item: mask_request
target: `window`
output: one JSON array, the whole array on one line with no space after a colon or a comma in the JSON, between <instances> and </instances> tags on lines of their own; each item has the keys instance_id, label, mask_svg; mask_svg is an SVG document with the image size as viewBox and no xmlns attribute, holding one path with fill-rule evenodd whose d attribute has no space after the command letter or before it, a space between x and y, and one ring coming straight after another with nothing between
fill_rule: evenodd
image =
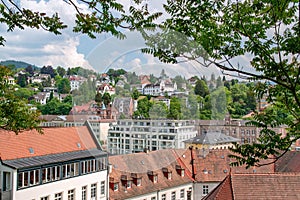
<instances>
[{"instance_id":1,"label":"window","mask_svg":"<svg viewBox=\"0 0 300 200\"><path fill-rule=\"evenodd\" d=\"M161 196L161 200L166 200L166 194L162 194Z\"/></svg>"},{"instance_id":2,"label":"window","mask_svg":"<svg viewBox=\"0 0 300 200\"><path fill-rule=\"evenodd\" d=\"M171 194L171 200L176 200L176 192L174 190Z\"/></svg>"},{"instance_id":3,"label":"window","mask_svg":"<svg viewBox=\"0 0 300 200\"><path fill-rule=\"evenodd\" d=\"M62 200L62 193L56 193L54 197L54 200Z\"/></svg>"},{"instance_id":4,"label":"window","mask_svg":"<svg viewBox=\"0 0 300 200\"><path fill-rule=\"evenodd\" d=\"M95 184L92 184L91 187L91 199L96 199L97 186L96 182Z\"/></svg>"},{"instance_id":5,"label":"window","mask_svg":"<svg viewBox=\"0 0 300 200\"><path fill-rule=\"evenodd\" d=\"M153 182L156 183L157 183L158 179L157 175L154 175L153 178Z\"/></svg>"},{"instance_id":6,"label":"window","mask_svg":"<svg viewBox=\"0 0 300 200\"><path fill-rule=\"evenodd\" d=\"M208 185L204 185L202 186L203 190L203 195L207 195L208 193Z\"/></svg>"},{"instance_id":7,"label":"window","mask_svg":"<svg viewBox=\"0 0 300 200\"><path fill-rule=\"evenodd\" d=\"M142 180L141 178L137 178L137 186L141 186Z\"/></svg>"},{"instance_id":8,"label":"window","mask_svg":"<svg viewBox=\"0 0 300 200\"><path fill-rule=\"evenodd\" d=\"M184 198L184 195L185 191L186 190L182 189L180 191L180 198Z\"/></svg>"},{"instance_id":9,"label":"window","mask_svg":"<svg viewBox=\"0 0 300 200\"><path fill-rule=\"evenodd\" d=\"M87 186L83 186L82 189L82 200L86 200L87 198Z\"/></svg>"},{"instance_id":10,"label":"window","mask_svg":"<svg viewBox=\"0 0 300 200\"><path fill-rule=\"evenodd\" d=\"M152 199L150 200L156 200L156 197L154 196L150 198Z\"/></svg>"},{"instance_id":11,"label":"window","mask_svg":"<svg viewBox=\"0 0 300 200\"><path fill-rule=\"evenodd\" d=\"M49 196L45 196L47 197L41 197L40 200L49 200Z\"/></svg>"},{"instance_id":12,"label":"window","mask_svg":"<svg viewBox=\"0 0 300 200\"><path fill-rule=\"evenodd\" d=\"M105 181L101 181L100 192L101 195L104 195L105 193Z\"/></svg>"},{"instance_id":13,"label":"window","mask_svg":"<svg viewBox=\"0 0 300 200\"><path fill-rule=\"evenodd\" d=\"M75 190L73 189L71 190L69 190L68 193L68 200L75 200Z\"/></svg>"},{"instance_id":14,"label":"window","mask_svg":"<svg viewBox=\"0 0 300 200\"><path fill-rule=\"evenodd\" d=\"M114 183L114 191L118 191L118 183Z\"/></svg>"}]
</instances>

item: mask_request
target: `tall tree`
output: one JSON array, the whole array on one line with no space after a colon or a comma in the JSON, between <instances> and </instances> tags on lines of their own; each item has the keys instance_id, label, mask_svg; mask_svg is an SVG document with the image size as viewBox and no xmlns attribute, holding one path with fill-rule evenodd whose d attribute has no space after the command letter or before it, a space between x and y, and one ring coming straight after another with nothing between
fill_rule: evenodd
<instances>
[{"instance_id":1,"label":"tall tree","mask_svg":"<svg viewBox=\"0 0 300 200\"><path fill-rule=\"evenodd\" d=\"M65 78L60 79L57 83L57 85L58 93L63 94L68 94L70 92L71 88L69 79Z\"/></svg>"},{"instance_id":2,"label":"tall tree","mask_svg":"<svg viewBox=\"0 0 300 200\"><path fill-rule=\"evenodd\" d=\"M13 86L9 85L7 80L7 76L11 75L9 69L0 65L0 129L10 130L13 131L17 134L23 130L36 129L40 132L42 132L42 129L38 127L41 122L39 118L39 113L33 110L28 107L27 102L17 96L14 95L14 90Z\"/></svg>"},{"instance_id":3,"label":"tall tree","mask_svg":"<svg viewBox=\"0 0 300 200\"><path fill-rule=\"evenodd\" d=\"M194 91L196 95L198 95L204 98L209 94L209 90L204 80L198 80L196 83Z\"/></svg>"},{"instance_id":4,"label":"tall tree","mask_svg":"<svg viewBox=\"0 0 300 200\"><path fill-rule=\"evenodd\" d=\"M59 76L64 77L64 76L66 73L66 71L63 67L59 66L56 68L56 70L59 75Z\"/></svg>"}]
</instances>

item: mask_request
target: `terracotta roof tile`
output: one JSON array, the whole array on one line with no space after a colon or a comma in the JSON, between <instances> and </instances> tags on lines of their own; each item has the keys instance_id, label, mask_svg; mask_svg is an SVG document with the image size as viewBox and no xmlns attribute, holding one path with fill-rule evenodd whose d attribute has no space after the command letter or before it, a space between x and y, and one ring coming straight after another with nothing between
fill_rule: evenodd
<instances>
[{"instance_id":1,"label":"terracotta roof tile","mask_svg":"<svg viewBox=\"0 0 300 200\"><path fill-rule=\"evenodd\" d=\"M60 153L76 151L97 148L97 145L87 127L83 126L81 127L55 128L43 128L44 134L39 134L36 130L26 131L22 132L17 135L11 131L0 130L0 149L1 159L6 160L22 158L38 156ZM33 153L30 152L29 148L32 148ZM78 143L80 144L78 148Z\"/></svg>"},{"instance_id":2,"label":"terracotta roof tile","mask_svg":"<svg viewBox=\"0 0 300 200\"><path fill-rule=\"evenodd\" d=\"M222 183L214 190L203 199L208 200L212 199L217 200L221 200L225 199L228 200L232 199L237 200L250 200L254 199L259 200L270 199L277 200L288 199L292 200L296 199L300 199L300 184L299 186L300 178L300 173L274 173L272 174L234 174L228 175Z\"/></svg>"},{"instance_id":3,"label":"terracotta roof tile","mask_svg":"<svg viewBox=\"0 0 300 200\"><path fill-rule=\"evenodd\" d=\"M113 156L109 157L109 161L113 167L112 172L110 175L111 178L110 183L119 183L119 191L113 191L112 187L109 188L110 199L124 199L149 193L168 188L190 183L192 182L191 178L186 174L182 177L178 172L175 167L181 164L177 162L179 153L174 150L167 149L146 153L140 153L123 155ZM137 176L141 178L141 186L137 186L137 185L133 183L131 188L124 188L125 175L126 178L134 181L133 174L137 174ZM157 183L154 183L151 179L151 173L157 175L158 179ZM168 179L164 173L164 170L172 173L171 178L172 179Z\"/></svg>"},{"instance_id":4,"label":"terracotta roof tile","mask_svg":"<svg viewBox=\"0 0 300 200\"><path fill-rule=\"evenodd\" d=\"M278 172L300 172L300 151L289 151L287 152L278 160L277 161L275 164L275 171Z\"/></svg>"}]
</instances>

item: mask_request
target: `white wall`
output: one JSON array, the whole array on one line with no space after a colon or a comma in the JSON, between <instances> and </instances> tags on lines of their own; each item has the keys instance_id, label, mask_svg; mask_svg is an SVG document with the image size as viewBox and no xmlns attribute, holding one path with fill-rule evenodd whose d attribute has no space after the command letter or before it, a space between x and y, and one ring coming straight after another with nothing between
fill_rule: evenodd
<instances>
[{"instance_id":1,"label":"white wall","mask_svg":"<svg viewBox=\"0 0 300 200\"><path fill-rule=\"evenodd\" d=\"M68 190L75 189L75 199L81 199L81 192L83 186L87 186L87 199L91 199L90 196L91 188L91 184L97 183L97 200L107 200L107 186L108 188L107 179L107 170L103 171L89 174L58 181L44 184L25 189L17 190L17 186L18 185L14 184L13 200L33 200L31 199L39 200L41 197L48 196L52 199L54 199L54 194L62 192L63 194L63 199L68 199ZM100 185L101 181L105 181L105 195L100 196ZM15 171L14 176L14 183L17 183L17 174Z\"/></svg>"}]
</instances>

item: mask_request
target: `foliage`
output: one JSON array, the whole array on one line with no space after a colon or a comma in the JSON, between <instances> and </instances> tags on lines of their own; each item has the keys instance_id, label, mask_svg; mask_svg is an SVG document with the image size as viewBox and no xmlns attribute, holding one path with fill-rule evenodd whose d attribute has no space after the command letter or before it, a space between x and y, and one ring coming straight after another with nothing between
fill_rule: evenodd
<instances>
[{"instance_id":1,"label":"foliage","mask_svg":"<svg viewBox=\"0 0 300 200\"><path fill-rule=\"evenodd\" d=\"M43 74L48 74L52 77L50 78L54 78L56 74L56 72L53 68L52 66L44 66L40 69L40 73Z\"/></svg>"},{"instance_id":2,"label":"foliage","mask_svg":"<svg viewBox=\"0 0 300 200\"><path fill-rule=\"evenodd\" d=\"M195 91L194 89L195 94L200 96L204 98L209 94L209 90L207 86L207 85L204 80L199 80L196 82Z\"/></svg>"},{"instance_id":3,"label":"foliage","mask_svg":"<svg viewBox=\"0 0 300 200\"><path fill-rule=\"evenodd\" d=\"M178 119L176 120L182 119L183 115L182 117L181 108L181 104L180 99L176 98L177 97L172 97L170 101L170 106L168 116L169 119Z\"/></svg>"},{"instance_id":4,"label":"foliage","mask_svg":"<svg viewBox=\"0 0 300 200\"><path fill-rule=\"evenodd\" d=\"M138 101L137 111L134 112L133 116L137 118L148 118L150 117L149 112L150 108L151 110L152 104L147 97L145 97L139 100Z\"/></svg>"},{"instance_id":5,"label":"foliage","mask_svg":"<svg viewBox=\"0 0 300 200\"><path fill-rule=\"evenodd\" d=\"M16 83L21 87L25 87L28 83L27 79L27 75L25 74L23 74L19 73L17 78L17 82Z\"/></svg>"},{"instance_id":6,"label":"foliage","mask_svg":"<svg viewBox=\"0 0 300 200\"><path fill-rule=\"evenodd\" d=\"M70 82L69 79L65 78L63 78L61 79L56 82L57 88L59 94L68 94L70 92L71 88Z\"/></svg>"},{"instance_id":7,"label":"foliage","mask_svg":"<svg viewBox=\"0 0 300 200\"><path fill-rule=\"evenodd\" d=\"M65 73L66 75L66 70L62 67L60 66L59 65L56 69L57 72L60 77L64 77Z\"/></svg>"},{"instance_id":8,"label":"foliage","mask_svg":"<svg viewBox=\"0 0 300 200\"><path fill-rule=\"evenodd\" d=\"M29 109L31 108L27 105L27 101L25 101L14 94L12 86L8 84L7 80L7 76L10 75L10 71L6 67L0 66L0 128L3 129L13 131L17 134L24 130L35 129L42 133L42 129L37 126L41 123L39 116L39 112Z\"/></svg>"},{"instance_id":9,"label":"foliage","mask_svg":"<svg viewBox=\"0 0 300 200\"><path fill-rule=\"evenodd\" d=\"M28 88L19 88L13 92L15 96L21 99L27 100L32 96L33 96L34 93L33 90L32 90Z\"/></svg>"},{"instance_id":10,"label":"foliage","mask_svg":"<svg viewBox=\"0 0 300 200\"><path fill-rule=\"evenodd\" d=\"M39 105L38 108L44 116L45 115L68 115L70 111L72 108L72 103L71 105L68 101L67 103L61 102L56 98L53 98L44 105Z\"/></svg>"}]
</instances>

